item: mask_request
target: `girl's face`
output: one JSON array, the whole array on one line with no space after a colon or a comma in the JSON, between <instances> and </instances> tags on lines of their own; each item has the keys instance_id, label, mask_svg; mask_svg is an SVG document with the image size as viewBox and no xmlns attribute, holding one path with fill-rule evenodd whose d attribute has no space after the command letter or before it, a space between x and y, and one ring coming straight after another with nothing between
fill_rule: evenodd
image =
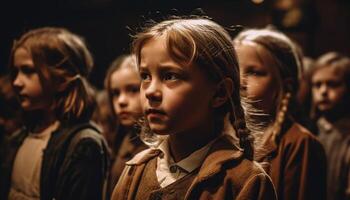
<instances>
[{"instance_id":1,"label":"girl's face","mask_svg":"<svg viewBox=\"0 0 350 200\"><path fill-rule=\"evenodd\" d=\"M128 127L132 126L136 121L142 114L139 90L140 92L140 78L138 73L136 69L134 69L130 66L123 66L127 64L122 63L122 67L112 73L110 81L114 111L119 119L121 124Z\"/></svg>"},{"instance_id":2,"label":"girl's face","mask_svg":"<svg viewBox=\"0 0 350 200\"><path fill-rule=\"evenodd\" d=\"M240 71L241 83L243 90L244 96L245 94L248 99L252 100L255 107L266 114L270 114L274 112L275 108L275 101L277 94L278 87L277 84L277 78L271 67L266 65L266 56L263 51L258 55L258 45L254 44L239 44L236 49L239 63ZM266 50L261 48L260 50L262 51Z\"/></svg>"},{"instance_id":3,"label":"girl's face","mask_svg":"<svg viewBox=\"0 0 350 200\"><path fill-rule=\"evenodd\" d=\"M13 72L13 86L19 98L20 103L22 108L26 111L40 110L47 109L50 104L50 99L49 95L44 95L46 94L43 89L38 73L35 67L31 56L29 52L23 48L18 48L14 54L14 65L12 70Z\"/></svg>"},{"instance_id":4,"label":"girl's face","mask_svg":"<svg viewBox=\"0 0 350 200\"><path fill-rule=\"evenodd\" d=\"M212 113L211 103L214 93L213 84L209 82L198 66L184 66L177 63L172 59L168 53L166 44L165 35L150 40L144 44L141 50L140 61L141 89L140 91L143 110L149 123L150 127L155 133L160 134L197 133L206 128L211 122L211 117Z\"/></svg>"},{"instance_id":5,"label":"girl's face","mask_svg":"<svg viewBox=\"0 0 350 200\"><path fill-rule=\"evenodd\" d=\"M337 72L334 68L330 67L324 67L319 69L313 74L312 79L312 86L313 104L317 107L319 111L324 112L331 111L335 108L343 105L345 97L347 90L346 84L343 78L343 74Z\"/></svg>"}]
</instances>

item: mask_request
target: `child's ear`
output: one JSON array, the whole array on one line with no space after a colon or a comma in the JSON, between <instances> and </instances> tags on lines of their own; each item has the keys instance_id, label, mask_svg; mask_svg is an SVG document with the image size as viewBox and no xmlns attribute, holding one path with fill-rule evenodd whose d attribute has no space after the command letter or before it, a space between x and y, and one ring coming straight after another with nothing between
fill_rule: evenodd
<instances>
[{"instance_id":1,"label":"child's ear","mask_svg":"<svg viewBox=\"0 0 350 200\"><path fill-rule=\"evenodd\" d=\"M221 81L221 82L217 84L215 93L213 97L212 107L215 108L217 108L223 105L229 98L232 94L233 87L233 83L232 79L228 78L226 78Z\"/></svg>"}]
</instances>

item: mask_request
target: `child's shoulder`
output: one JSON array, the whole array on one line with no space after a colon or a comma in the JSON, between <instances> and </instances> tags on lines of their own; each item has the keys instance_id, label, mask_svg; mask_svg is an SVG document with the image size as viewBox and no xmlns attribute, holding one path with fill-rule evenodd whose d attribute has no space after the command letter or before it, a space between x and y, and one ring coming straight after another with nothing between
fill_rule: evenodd
<instances>
[{"instance_id":1,"label":"child's shoulder","mask_svg":"<svg viewBox=\"0 0 350 200\"><path fill-rule=\"evenodd\" d=\"M101 134L100 128L95 124L91 122L87 122L83 123L79 123L74 125L64 125L59 127L53 135L53 140L52 145L58 148L64 147L69 144L68 149L73 150L89 148L93 148L97 150L104 150L107 148L107 144L104 138Z\"/></svg>"},{"instance_id":2,"label":"child's shoulder","mask_svg":"<svg viewBox=\"0 0 350 200\"><path fill-rule=\"evenodd\" d=\"M64 135L67 137L72 137L76 140L80 140L86 138L91 139L97 141L103 140L103 136L100 133L102 132L99 126L92 122L83 122L85 123L80 123L72 125L63 126L59 127L57 131L59 132L63 132L64 133L59 135L63 136Z\"/></svg>"},{"instance_id":3,"label":"child's shoulder","mask_svg":"<svg viewBox=\"0 0 350 200\"><path fill-rule=\"evenodd\" d=\"M203 164L199 173L199 176L205 179L206 178L211 176L215 176L215 174L221 174L223 171L225 175L225 179L228 179L238 185L243 185L249 180L254 177L265 177L267 176L265 172L259 163L246 159L243 152L240 148L236 147L233 141L228 136L224 136L214 144Z\"/></svg>"},{"instance_id":4,"label":"child's shoulder","mask_svg":"<svg viewBox=\"0 0 350 200\"><path fill-rule=\"evenodd\" d=\"M227 168L227 177L228 177L234 181L237 185L241 185L242 186L246 184L250 181L256 179L254 180L260 179L261 181L264 179L269 179L269 178L265 171L259 163L257 162L246 159L241 159L237 164L231 163L232 165L231 167Z\"/></svg>"},{"instance_id":5,"label":"child's shoulder","mask_svg":"<svg viewBox=\"0 0 350 200\"><path fill-rule=\"evenodd\" d=\"M292 142L303 142L307 141L311 142L314 141L318 141L317 137L314 135L306 128L300 124L298 123L293 123L292 125L283 136L282 139L282 140L286 140Z\"/></svg>"},{"instance_id":6,"label":"child's shoulder","mask_svg":"<svg viewBox=\"0 0 350 200\"><path fill-rule=\"evenodd\" d=\"M74 155L75 157L91 159L98 159L102 157L108 156L108 146L106 141L100 133L99 127L92 123L85 124L78 124L73 127L68 127L65 134L62 134L55 139L55 143L52 147L56 146L57 149L63 149L67 144L67 159L70 155Z\"/></svg>"},{"instance_id":7,"label":"child's shoulder","mask_svg":"<svg viewBox=\"0 0 350 200\"><path fill-rule=\"evenodd\" d=\"M301 125L297 123L293 123L292 125L283 136L281 139L280 146L284 146L284 147L292 150L293 149L317 149L322 150L322 145L316 136L314 135L307 129Z\"/></svg>"}]
</instances>

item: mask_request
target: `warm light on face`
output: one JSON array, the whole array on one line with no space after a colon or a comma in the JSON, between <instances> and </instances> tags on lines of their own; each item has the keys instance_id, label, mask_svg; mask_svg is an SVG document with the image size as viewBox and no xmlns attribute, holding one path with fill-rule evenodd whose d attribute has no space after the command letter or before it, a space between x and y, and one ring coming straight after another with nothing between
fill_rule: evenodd
<instances>
[{"instance_id":1,"label":"warm light on face","mask_svg":"<svg viewBox=\"0 0 350 200\"><path fill-rule=\"evenodd\" d=\"M264 2L264 0L251 0L252 2L256 4L260 4Z\"/></svg>"}]
</instances>

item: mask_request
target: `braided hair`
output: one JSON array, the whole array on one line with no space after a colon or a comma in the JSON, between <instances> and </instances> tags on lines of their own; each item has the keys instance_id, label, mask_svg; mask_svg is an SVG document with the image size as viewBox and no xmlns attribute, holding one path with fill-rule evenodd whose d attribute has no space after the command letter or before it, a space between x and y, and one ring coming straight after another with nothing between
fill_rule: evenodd
<instances>
[{"instance_id":1,"label":"braided hair","mask_svg":"<svg viewBox=\"0 0 350 200\"><path fill-rule=\"evenodd\" d=\"M232 91L225 86L225 92L229 99L220 107L216 109L218 127L224 127L224 119L229 112L230 121L235 130L240 145L244 150L245 156L249 159L253 159L253 137L247 127L244 109L243 111L240 95L240 84L238 63L235 51L229 35L224 28L211 20L203 17L192 17L186 18L177 18L166 20L146 28L141 33L137 34L133 43L133 52L136 56L139 64L141 50L144 44L151 39L164 35L166 36L167 49L172 59L180 64L187 65L194 65L199 67L206 75L209 81L218 84L225 79L231 79L233 83Z\"/></svg>"},{"instance_id":2,"label":"braided hair","mask_svg":"<svg viewBox=\"0 0 350 200\"><path fill-rule=\"evenodd\" d=\"M276 105L276 109L274 113L265 113L272 117L272 124L265 124L272 127L272 130L270 131L271 137L267 137L275 141L277 137L278 137L284 122L287 117L294 117L297 113L293 113L291 107L295 110L297 102L295 97L299 87L299 80L301 73L302 66L301 55L296 46L286 35L277 31L268 29L248 29L238 34L234 41L235 46L243 44L247 42L257 45L262 48L257 48L257 54L261 50L272 58L272 63L267 64L276 72L278 84L277 95L275 101ZM287 80L287 79L291 81L287 84L282 81Z\"/></svg>"}]
</instances>

